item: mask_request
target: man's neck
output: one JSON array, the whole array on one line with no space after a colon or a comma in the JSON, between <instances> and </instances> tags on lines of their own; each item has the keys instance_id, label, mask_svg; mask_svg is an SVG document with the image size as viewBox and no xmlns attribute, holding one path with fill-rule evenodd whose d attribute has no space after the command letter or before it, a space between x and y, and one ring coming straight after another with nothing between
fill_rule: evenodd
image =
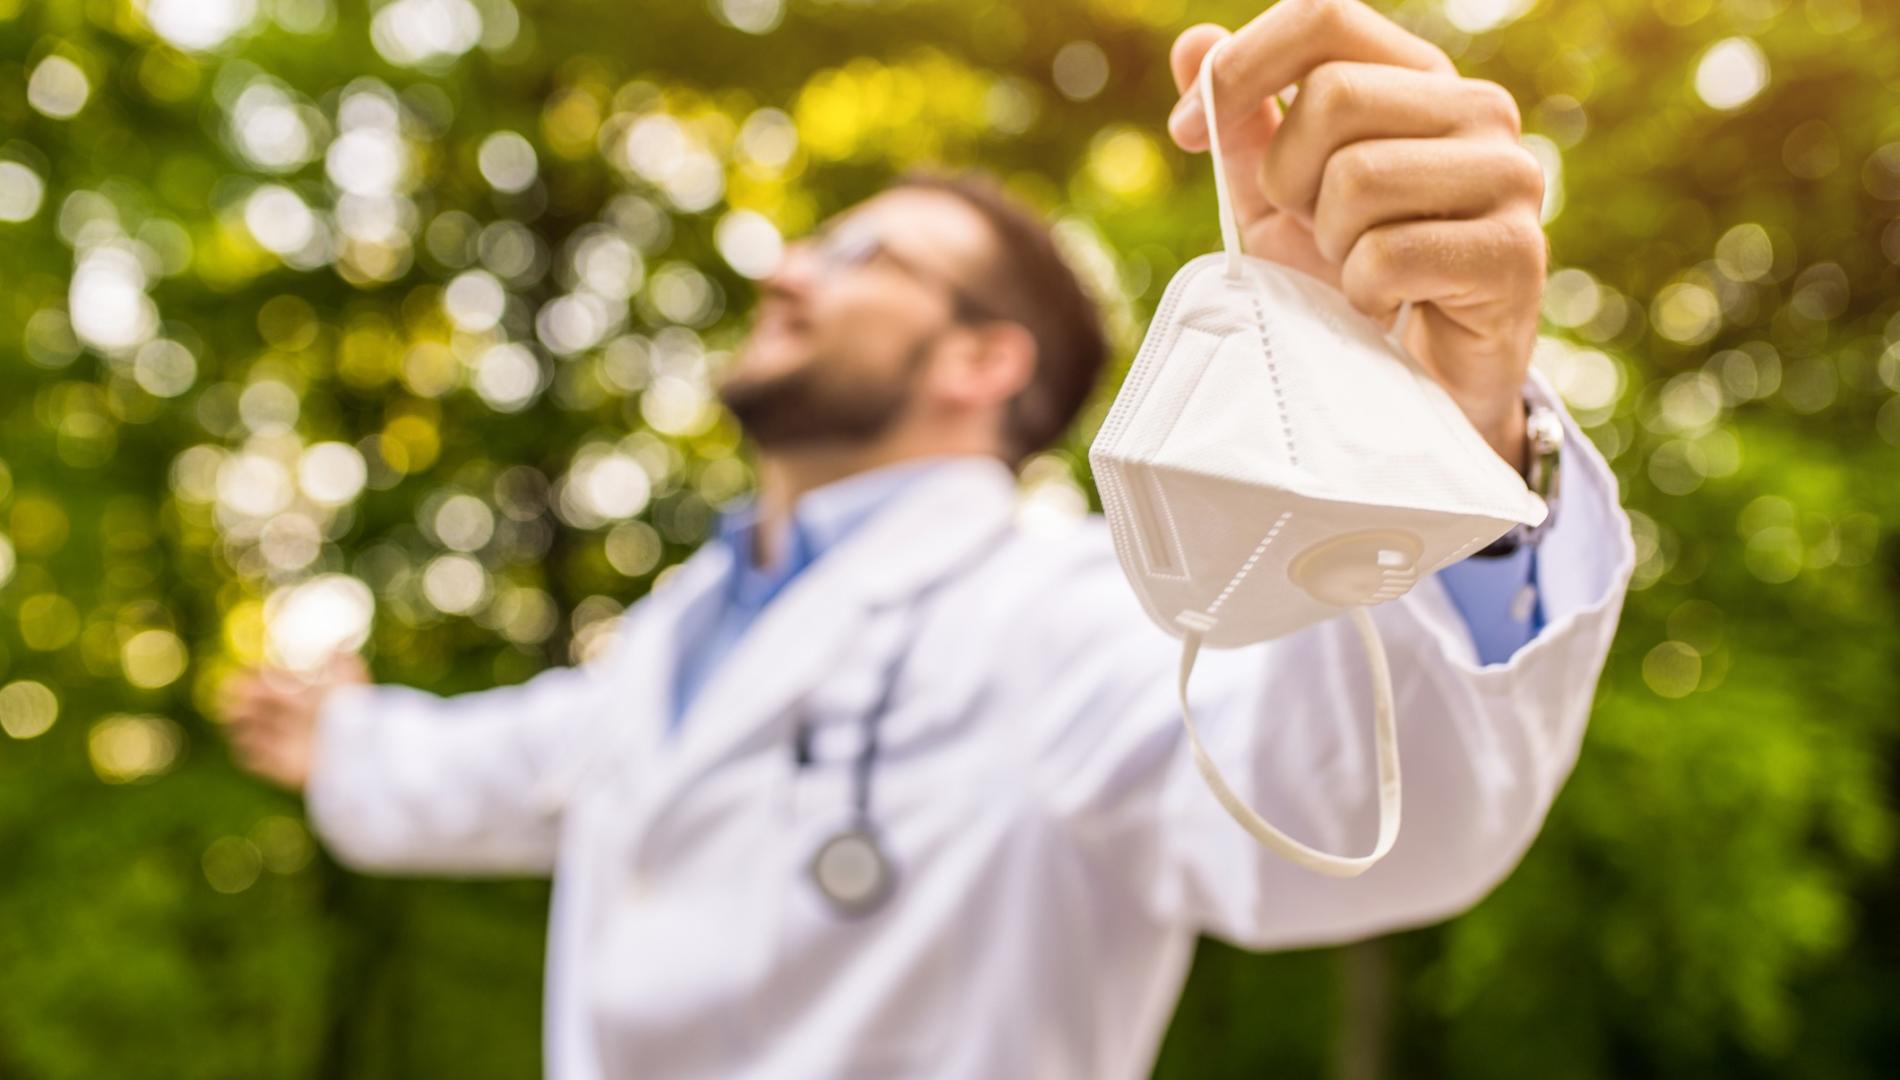
<instances>
[{"instance_id":1,"label":"man's neck","mask_svg":"<svg viewBox=\"0 0 1900 1080\"><path fill-rule=\"evenodd\" d=\"M872 447L802 449L798 451L761 454L759 463L757 504L758 512L751 556L756 566L773 566L783 557L793 510L804 494L833 482L904 458Z\"/></svg>"},{"instance_id":2,"label":"man's neck","mask_svg":"<svg viewBox=\"0 0 1900 1080\"><path fill-rule=\"evenodd\" d=\"M767 568L782 559L793 511L802 496L823 486L880 467L932 456L969 452L947 446L925 447L895 442L882 442L870 445L850 447L804 448L760 454L758 467L757 522L751 555L755 565Z\"/></svg>"}]
</instances>

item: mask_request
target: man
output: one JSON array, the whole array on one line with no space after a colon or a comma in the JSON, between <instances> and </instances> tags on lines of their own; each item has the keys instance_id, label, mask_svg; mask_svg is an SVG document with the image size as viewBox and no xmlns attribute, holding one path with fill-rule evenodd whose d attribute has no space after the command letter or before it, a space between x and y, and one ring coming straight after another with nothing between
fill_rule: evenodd
<instances>
[{"instance_id":1,"label":"man","mask_svg":"<svg viewBox=\"0 0 1900 1080\"><path fill-rule=\"evenodd\" d=\"M1132 1077L1146 1074L1201 931L1259 950L1337 942L1449 917L1484 896L1522 856L1572 765L1633 562L1611 474L1573 426L1563 453L1560 516L1530 556L1459 565L1375 612L1394 667L1407 798L1405 828L1386 861L1351 881L1315 875L1268 854L1226 817L1191 767L1172 690L1177 645L1145 619L1096 520L1059 535L1015 529L1012 465L1058 436L1082 403L1105 351L1091 308L1039 225L987 189L954 180L904 182L833 220L767 280L753 328L722 393L760 451L758 500L629 613L603 658L455 699L367 682L352 660L302 692L251 676L234 693L232 735L241 761L277 781L304 788L316 830L342 862L374 873L554 873L546 1011L548 1070L554 1077ZM1539 171L1518 145L1517 111L1496 85L1460 79L1441 52L1349 0L1285 0L1233 35L1212 76L1247 248L1331 281L1376 318L1415 303L1409 345L1506 461L1525 469L1525 388L1544 269ZM1193 687L1201 726L1241 795L1303 840L1340 851L1368 847L1376 812L1363 661L1351 630L1336 619L1266 645L1205 656ZM1222 29L1199 25L1179 37L1171 61L1184 96L1169 129L1186 150L1208 145L1192 79ZM1284 114L1271 95L1296 81L1304 89Z\"/></svg>"}]
</instances>

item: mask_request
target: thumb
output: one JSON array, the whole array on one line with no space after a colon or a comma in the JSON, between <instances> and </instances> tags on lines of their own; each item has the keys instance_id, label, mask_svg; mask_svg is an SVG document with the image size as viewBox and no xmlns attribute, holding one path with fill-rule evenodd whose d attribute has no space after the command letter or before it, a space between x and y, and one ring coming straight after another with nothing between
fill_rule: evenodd
<instances>
[{"instance_id":1,"label":"thumb","mask_svg":"<svg viewBox=\"0 0 1900 1080\"><path fill-rule=\"evenodd\" d=\"M1217 41L1230 35L1229 31L1213 23L1202 23L1188 28L1178 35L1170 48L1170 65L1177 91L1185 94L1196 78L1205 55Z\"/></svg>"},{"instance_id":2,"label":"thumb","mask_svg":"<svg viewBox=\"0 0 1900 1080\"><path fill-rule=\"evenodd\" d=\"M325 681L335 684L361 684L370 682L368 670L360 655L353 651L339 649L332 653L324 668Z\"/></svg>"},{"instance_id":3,"label":"thumb","mask_svg":"<svg viewBox=\"0 0 1900 1080\"><path fill-rule=\"evenodd\" d=\"M1214 24L1201 24L1182 32L1171 47L1170 62L1175 82L1182 94L1166 124L1171 138L1183 150L1196 154L1209 149L1210 142L1204 106L1198 87L1198 76L1207 56L1217 43L1232 35ZM1220 61L1221 70L1212 73L1220 120L1223 147L1236 157L1245 157L1266 146L1284 118L1278 101L1270 97L1260 101L1236 100L1222 89L1222 73L1231 66L1231 61Z\"/></svg>"},{"instance_id":4,"label":"thumb","mask_svg":"<svg viewBox=\"0 0 1900 1080\"><path fill-rule=\"evenodd\" d=\"M1229 35L1227 30L1215 24L1205 23L1192 26L1178 35L1170 49L1170 67L1178 92L1182 95L1170 115L1167 126L1171 137L1183 150L1198 152L1207 148L1205 120L1199 95L1196 91L1196 81L1204 59L1216 43Z\"/></svg>"}]
</instances>

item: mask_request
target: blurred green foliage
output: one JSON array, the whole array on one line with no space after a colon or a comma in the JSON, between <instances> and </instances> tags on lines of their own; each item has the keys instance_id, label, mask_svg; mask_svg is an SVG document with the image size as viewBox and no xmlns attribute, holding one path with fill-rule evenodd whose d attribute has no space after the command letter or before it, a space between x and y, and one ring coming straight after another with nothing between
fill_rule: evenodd
<instances>
[{"instance_id":1,"label":"blurred green foliage","mask_svg":"<svg viewBox=\"0 0 1900 1080\"><path fill-rule=\"evenodd\" d=\"M714 506L747 489L751 475L707 385L743 330L749 280L779 243L915 163L985 164L1044 207L1113 308L1124 356L1173 269L1217 242L1206 166L1167 145L1167 41L1194 20L1239 25L1257 9L1225 0L583 2L548 0L0 0L0 1077L526 1076L537 1068L543 886L354 879L321 859L290 800L234 773L211 720L218 679L264 657L293 663L366 633L377 677L452 692L508 682L588 654L613 616L702 538ZM1158 1069L1161 1076L1892 1076L1900 1066L1893 796L1900 359L1900 14L1870 0L1408 0L1390 12L1521 101L1528 141L1549 168L1552 274L1538 359L1616 467L1637 523L1641 564L1579 769L1520 871L1473 912L1445 926L1338 950L1262 958L1207 945ZM1029 475L1082 485L1088 424Z\"/></svg>"}]
</instances>

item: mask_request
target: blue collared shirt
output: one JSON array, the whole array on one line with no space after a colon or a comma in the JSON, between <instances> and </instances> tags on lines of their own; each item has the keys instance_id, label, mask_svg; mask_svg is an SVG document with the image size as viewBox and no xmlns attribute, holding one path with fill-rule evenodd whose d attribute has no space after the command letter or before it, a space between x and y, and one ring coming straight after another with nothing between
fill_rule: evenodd
<instances>
[{"instance_id":1,"label":"blue collared shirt","mask_svg":"<svg viewBox=\"0 0 1900 1080\"><path fill-rule=\"evenodd\" d=\"M784 552L775 566L756 566L752 556L759 522L756 505L748 503L721 516L714 541L728 548L731 570L723 587L723 599L683 629L673 697L672 725L675 729L697 695L766 606L809 566L855 530L912 481L947 459L925 458L877 468L816 488L795 503ZM1534 549L1525 546L1511 556L1493 559L1467 559L1440 572L1441 580L1470 629L1481 663L1504 663L1543 627L1541 604L1536 602Z\"/></svg>"},{"instance_id":2,"label":"blue collared shirt","mask_svg":"<svg viewBox=\"0 0 1900 1080\"><path fill-rule=\"evenodd\" d=\"M705 683L768 604L803 571L852 532L914 479L949 458L921 458L870 470L811 490L795 504L783 552L775 565L761 568L753 559L759 520L756 504L749 502L720 516L714 541L728 548L731 570L724 585L724 602L687 627L680 644L674 692L672 721L675 728Z\"/></svg>"}]
</instances>

